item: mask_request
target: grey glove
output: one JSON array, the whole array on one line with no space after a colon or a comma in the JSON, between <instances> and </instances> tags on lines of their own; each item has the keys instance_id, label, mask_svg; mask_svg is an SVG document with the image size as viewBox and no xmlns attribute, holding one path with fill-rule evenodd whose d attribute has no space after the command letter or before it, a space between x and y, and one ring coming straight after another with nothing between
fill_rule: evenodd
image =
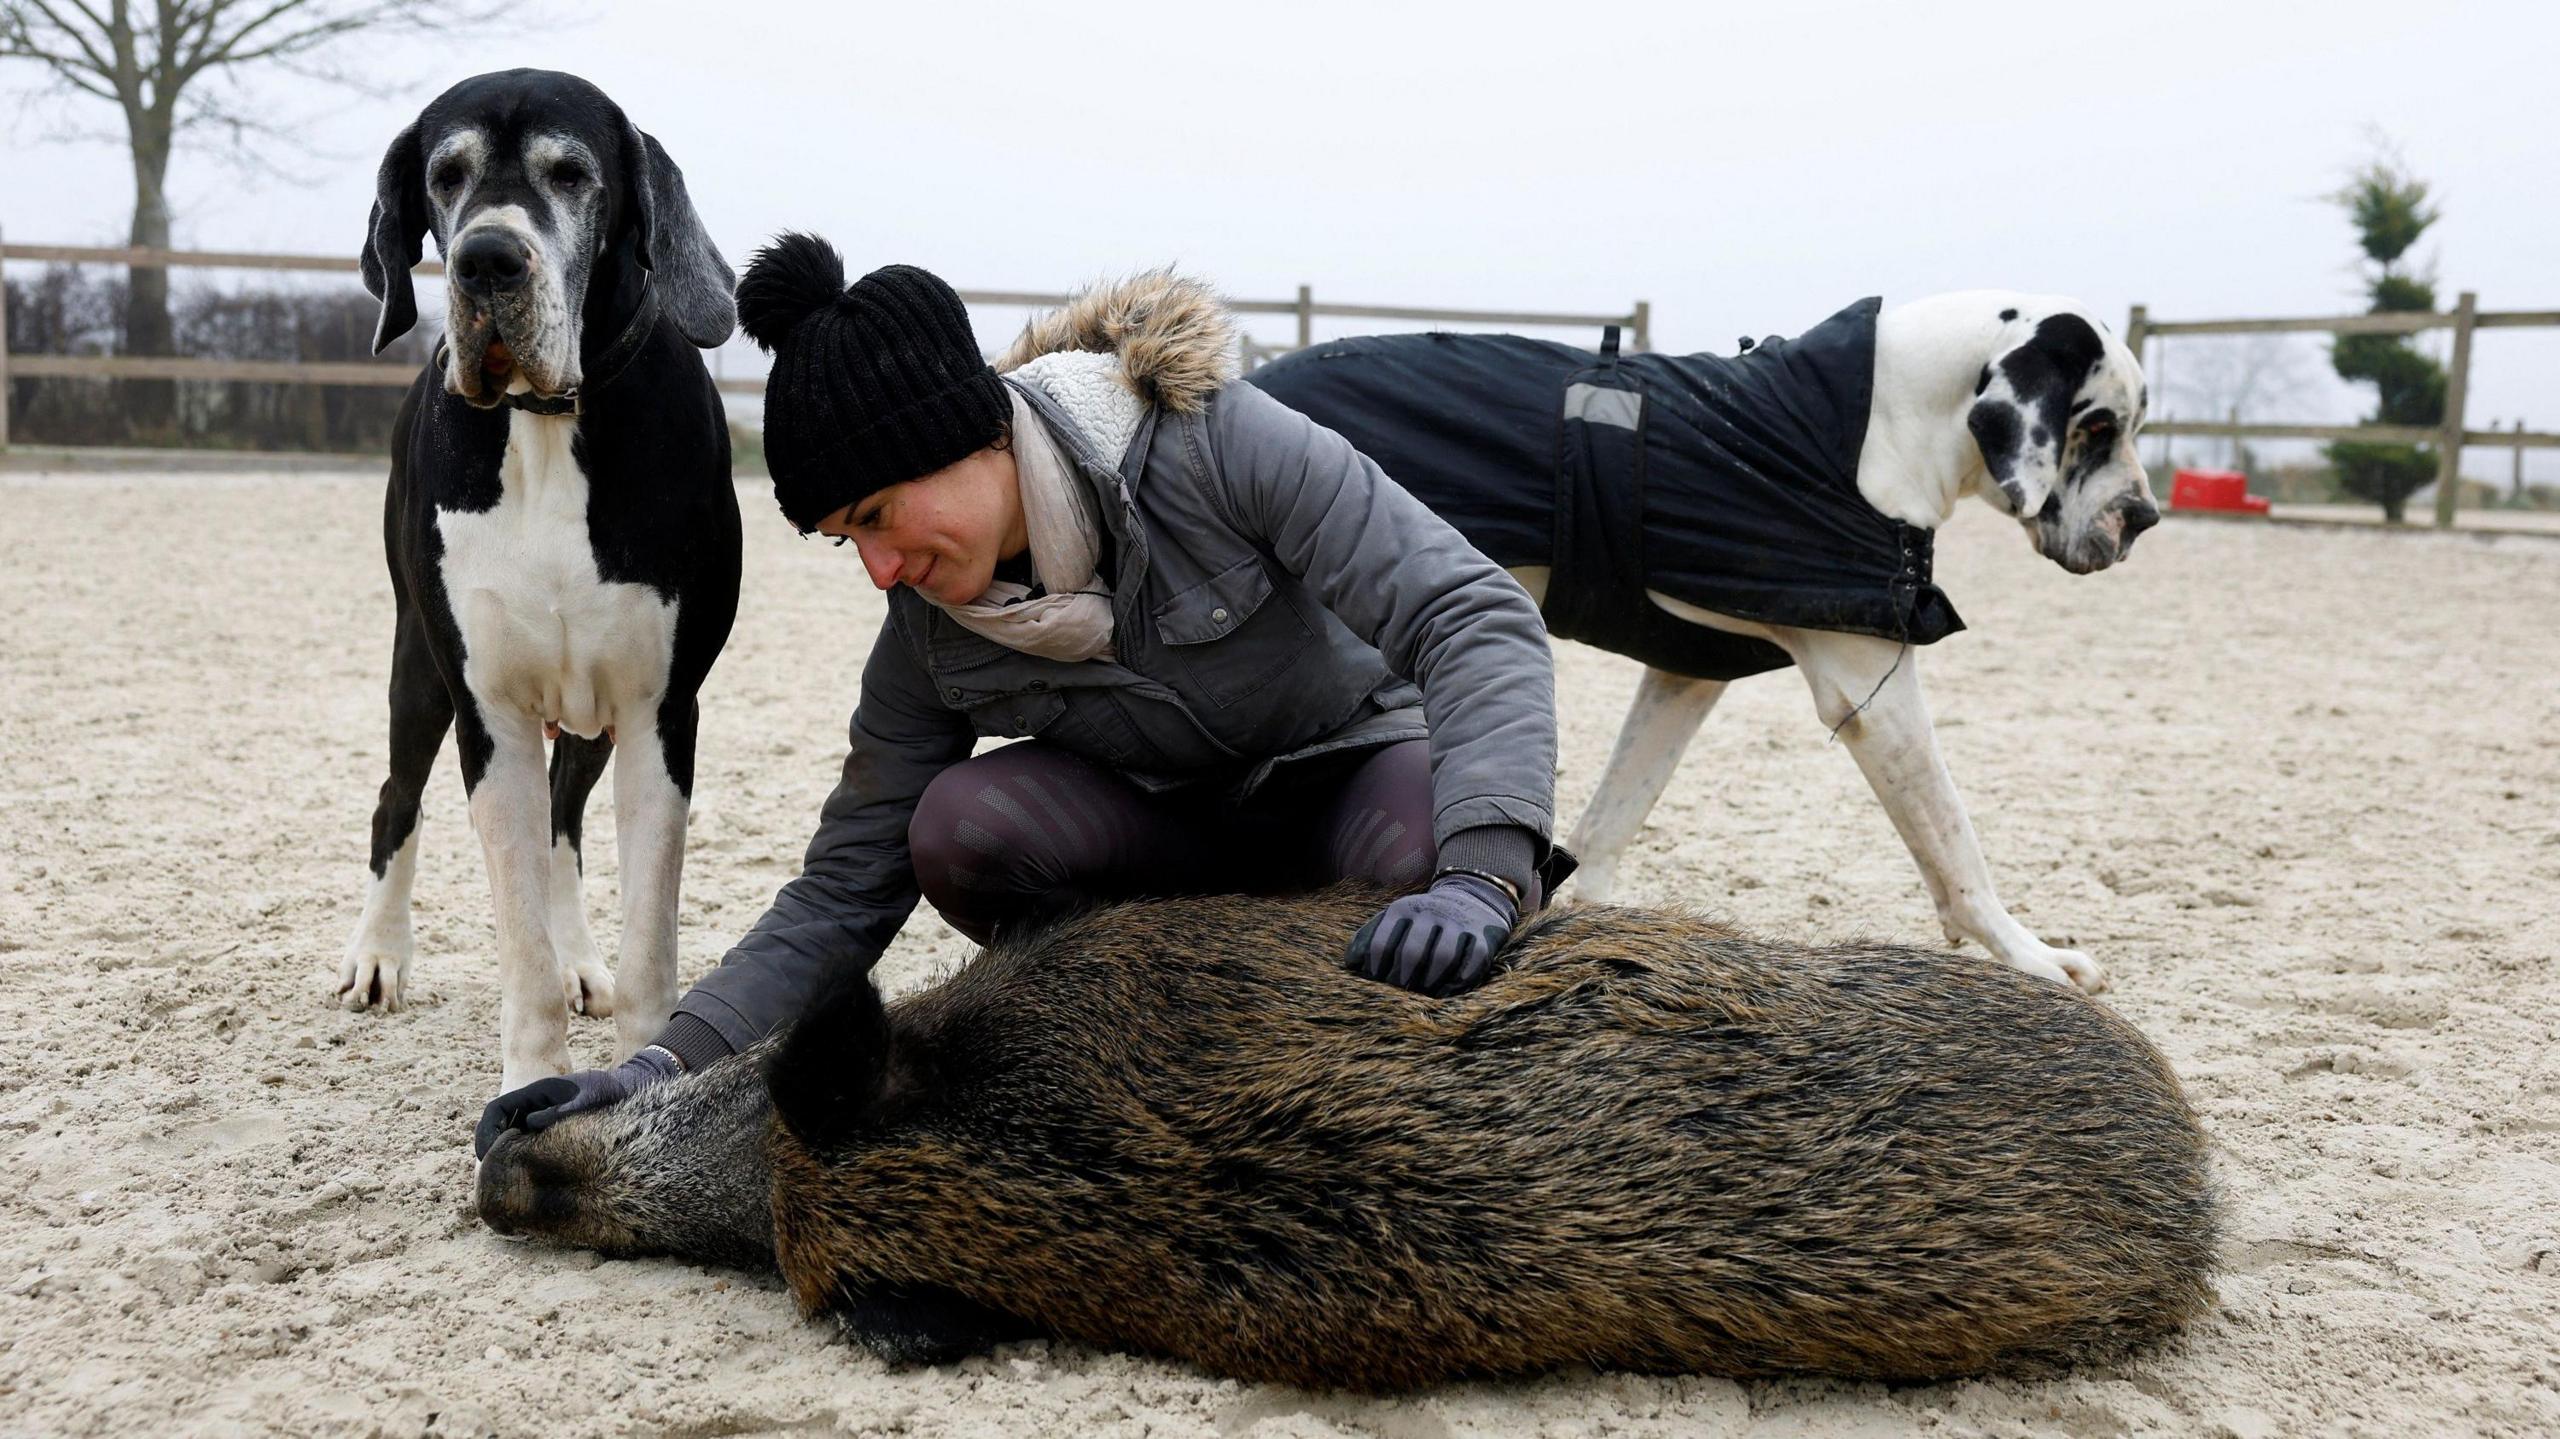
<instances>
[{"instance_id":1,"label":"grey glove","mask_svg":"<svg viewBox=\"0 0 2560 1439\"><path fill-rule=\"evenodd\" d=\"M1357 932L1345 957L1349 968L1367 977L1436 996L1454 994L1481 984L1518 918L1518 906L1501 887L1484 878L1468 873L1446 873L1437 878L1429 890L1392 901Z\"/></svg>"},{"instance_id":2,"label":"grey glove","mask_svg":"<svg viewBox=\"0 0 2560 1439\"><path fill-rule=\"evenodd\" d=\"M485 1107L475 1132L475 1155L483 1159L501 1134L513 1127L536 1133L571 1115L617 1103L642 1089L682 1073L682 1065L670 1051L649 1044L611 1070L589 1070L543 1079L498 1096Z\"/></svg>"}]
</instances>

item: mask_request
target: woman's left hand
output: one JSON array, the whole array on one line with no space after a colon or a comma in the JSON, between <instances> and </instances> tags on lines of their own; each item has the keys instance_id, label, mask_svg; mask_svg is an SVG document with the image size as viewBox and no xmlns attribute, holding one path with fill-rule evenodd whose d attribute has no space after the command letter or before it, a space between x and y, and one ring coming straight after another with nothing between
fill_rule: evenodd
<instances>
[{"instance_id":1,"label":"woman's left hand","mask_svg":"<svg viewBox=\"0 0 2560 1439\"><path fill-rule=\"evenodd\" d=\"M646 1087L680 1075L682 1062L669 1050L654 1044L645 1046L613 1069L584 1071L543 1079L498 1096L486 1105L475 1132L475 1155L484 1159L500 1135L513 1127L536 1133L571 1115L617 1103Z\"/></svg>"},{"instance_id":2,"label":"woman's left hand","mask_svg":"<svg viewBox=\"0 0 2560 1439\"><path fill-rule=\"evenodd\" d=\"M1349 968L1371 979L1442 997L1481 985L1518 918L1518 906L1500 886L1470 873L1443 874L1427 891L1393 900L1355 934L1345 958Z\"/></svg>"}]
</instances>

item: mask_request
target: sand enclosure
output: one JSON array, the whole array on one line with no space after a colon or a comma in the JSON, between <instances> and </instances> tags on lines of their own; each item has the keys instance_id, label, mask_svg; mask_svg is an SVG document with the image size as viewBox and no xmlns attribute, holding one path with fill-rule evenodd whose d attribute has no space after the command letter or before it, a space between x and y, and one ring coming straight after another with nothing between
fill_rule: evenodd
<instances>
[{"instance_id":1,"label":"sand enclosure","mask_svg":"<svg viewBox=\"0 0 2560 1439\"><path fill-rule=\"evenodd\" d=\"M391 608L379 542L380 476L0 476L0 1033L0 1140L9 1160L0 1236L0 1433L888 1433L1286 1436L2491 1433L2560 1433L2560 544L2169 522L2123 571L2076 580L2039 560L1987 511L1965 515L1941 544L1940 576L1973 626L1926 657L1944 744L2012 907L2045 938L2085 946L2113 970L2113 1002L2171 1055L2207 1119L2229 1201L2230 1263L2213 1317L2168 1350L2061 1379L1903 1387L1570 1375L1376 1404L1224 1383L1154 1362L1033 1343L943 1371L893 1372L798 1322L775 1282L664 1262L623 1263L494 1240L470 1216L469 1126L497 1081L489 894L448 746L427 798L412 1011L344 1014L325 994L359 905L372 796L381 779ZM837 763L859 667L882 609L850 555L795 540L749 483L747 587L737 632L709 685L682 926L686 976L710 964L790 873ZM1705 728L1630 865L1629 899L1706 905L1771 934L1938 939L1914 869L1844 753L1825 745L1798 681L1780 674L1737 685ZM1636 677L1628 663L1565 647L1565 815L1590 791ZM963 959L963 943L924 916L880 968L892 989L923 983ZM609 947L617 913L607 784L591 814L590 912ZM603 1059L610 1023L578 1022L580 1060Z\"/></svg>"}]
</instances>

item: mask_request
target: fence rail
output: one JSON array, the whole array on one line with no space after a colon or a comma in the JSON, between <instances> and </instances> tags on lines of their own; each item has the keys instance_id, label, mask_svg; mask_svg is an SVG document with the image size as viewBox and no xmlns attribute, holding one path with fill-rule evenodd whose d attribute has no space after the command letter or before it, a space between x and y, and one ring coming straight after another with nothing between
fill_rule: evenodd
<instances>
[{"instance_id":1,"label":"fence rail","mask_svg":"<svg viewBox=\"0 0 2560 1439\"><path fill-rule=\"evenodd\" d=\"M11 376L105 380L235 381L405 388L416 379L417 366L393 363L247 360L149 356L77 356L9 353L6 348L6 290L0 285L0 451L9 444L9 387ZM1475 310L1318 302L1303 284L1290 300L1229 300L1229 308L1241 314L1295 317L1294 345L1242 340L1242 360L1249 367L1312 343L1314 322L1320 318L1382 319L1415 322L1575 328L1617 326L1628 330L1633 350L1650 348L1650 303L1638 300L1626 314ZM117 247L0 243L0 262L100 263L142 268L213 268L357 274L360 262L351 257ZM971 305L1046 309L1066 303L1067 293L961 289L959 298ZM719 377L714 382L724 393L761 394L761 377ZM426 259L411 271L419 277L442 276L443 263Z\"/></svg>"},{"instance_id":2,"label":"fence rail","mask_svg":"<svg viewBox=\"0 0 2560 1439\"><path fill-rule=\"evenodd\" d=\"M2362 441L2389 444L2434 444L2443 439L2445 431L2435 427L2399 425L2357 425L2263 422L2165 420L2144 425L2145 434L2164 434L2172 437ZM2560 448L2560 434L2523 431L2520 427L2512 430L2466 429L2461 432L2464 446L2537 449Z\"/></svg>"},{"instance_id":3,"label":"fence rail","mask_svg":"<svg viewBox=\"0 0 2560 1439\"><path fill-rule=\"evenodd\" d=\"M20 354L11 356L5 370L8 375L44 378L207 380L364 386L408 387L420 372L416 365L360 362L225 360L181 357L132 356L75 356Z\"/></svg>"},{"instance_id":4,"label":"fence rail","mask_svg":"<svg viewBox=\"0 0 2560 1439\"><path fill-rule=\"evenodd\" d=\"M2152 336L2308 332L2343 334L2406 334L2456 326L2459 314L2444 312L2405 312L2323 317L2240 320L2171 321L2144 320L2145 333ZM2477 312L2472 318L2473 329L2560 327L2560 311Z\"/></svg>"},{"instance_id":5,"label":"fence rail","mask_svg":"<svg viewBox=\"0 0 2560 1439\"><path fill-rule=\"evenodd\" d=\"M2453 311L2248 319L2155 320L2145 304L2131 307L2126 341L2145 361L2152 338L2276 333L2413 334L2444 328L2454 332L2443 425L2370 425L2161 419L2146 427L2152 433L2173 437L2287 440L2340 440L2434 445L2439 449L2435 524L2453 526L2464 446L2512 448L2519 468L2526 449L2560 449L2560 433L2466 428L2463 421L2473 334L2483 329L2560 328L2560 310L2480 311L2474 292L2463 292ZM416 379L416 367L397 363L246 360L184 357L12 354L0 342L0 450L8 446L11 377L117 380L234 381L404 388ZM1294 344L1243 339L1240 356L1248 367L1312 343L1318 318L1573 328L1619 326L1628 330L1634 351L1650 348L1650 303L1637 301L1626 314L1478 310L1318 302L1303 284L1290 300L1230 300L1238 314L1294 317ZM354 257L122 247L0 243L0 267L8 263L98 263L147 268L216 268L353 274L360 268ZM1070 298L1063 292L963 290L960 298L972 305L1049 309ZM761 378L723 376L714 381L726 393L759 394ZM441 276L442 262L426 259L412 270L419 277ZM6 291L0 286L0 338L6 334Z\"/></svg>"},{"instance_id":6,"label":"fence rail","mask_svg":"<svg viewBox=\"0 0 2560 1439\"><path fill-rule=\"evenodd\" d=\"M2484 329L2560 328L2560 310L2480 311L2475 292L2463 291L2451 312L2407 312L2322 317L2164 321L2151 319L2147 304L2131 306L2126 341L2149 370L2147 343L2153 337L2282 333L2413 334L2435 329L2453 330L2443 422L2437 426L2308 424L2269 422L2158 420L2145 426L2146 432L2172 437L2334 440L2436 445L2438 465L2433 523L2440 528L2453 528L2459 491L2461 452L2466 445L2514 449L2516 474L2521 477L2523 450L2560 448L2560 433L2525 431L2520 421L2512 431L2467 429L2464 421L2474 332Z\"/></svg>"}]
</instances>

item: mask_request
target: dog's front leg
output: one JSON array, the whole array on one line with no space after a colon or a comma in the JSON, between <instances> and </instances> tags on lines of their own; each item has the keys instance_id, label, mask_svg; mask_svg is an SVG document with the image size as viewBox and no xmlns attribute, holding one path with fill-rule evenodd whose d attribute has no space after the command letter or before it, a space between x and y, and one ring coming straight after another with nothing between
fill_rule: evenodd
<instances>
[{"instance_id":1,"label":"dog's front leg","mask_svg":"<svg viewBox=\"0 0 2560 1439\"><path fill-rule=\"evenodd\" d=\"M614 1013L614 989L609 972L602 963L587 920L583 889L584 808L593 785L608 764L614 742L609 734L588 738L564 732L554 742L551 766L551 809L550 922L554 950L573 981L563 989L573 1012L602 1017Z\"/></svg>"},{"instance_id":2,"label":"dog's front leg","mask_svg":"<svg viewBox=\"0 0 2560 1439\"><path fill-rule=\"evenodd\" d=\"M1573 881L1576 898L1596 903L1606 902L1613 892L1618 864L1669 782L1689 741L1726 688L1726 682L1695 679L1648 667L1597 786L1581 815L1571 846L1580 863Z\"/></svg>"},{"instance_id":3,"label":"dog's front leg","mask_svg":"<svg viewBox=\"0 0 2560 1439\"><path fill-rule=\"evenodd\" d=\"M1794 657L1810 685L1821 721L1845 742L1920 868L1949 940L1971 939L2014 968L2095 991L2105 988L2104 970L2086 954L2046 945L2011 916L1997 895L1976 833L1939 751L1917 672L1917 655L1891 641L1843 633L1777 629L1771 634Z\"/></svg>"},{"instance_id":4,"label":"dog's front leg","mask_svg":"<svg viewBox=\"0 0 2560 1439\"><path fill-rule=\"evenodd\" d=\"M421 798L434 760L454 717L454 704L434 660L424 619L396 588L400 603L390 685L389 768L374 814L369 883L362 914L342 962L335 991L348 1010L378 1005L388 1012L403 1008L414 946L411 895L418 855Z\"/></svg>"},{"instance_id":5,"label":"dog's front leg","mask_svg":"<svg viewBox=\"0 0 2560 1439\"><path fill-rule=\"evenodd\" d=\"M569 1070L567 998L550 928L551 808L540 721L528 712L488 712L476 702L460 707L457 718L472 824L482 843L492 890L501 992L502 1093Z\"/></svg>"},{"instance_id":6,"label":"dog's front leg","mask_svg":"<svg viewBox=\"0 0 2560 1439\"><path fill-rule=\"evenodd\" d=\"M690 698L661 706L653 720L621 728L614 772L617 845L621 868L622 924L615 979L618 1054L627 1055L653 1040L671 1016L676 999L678 905L689 800L695 709Z\"/></svg>"}]
</instances>

